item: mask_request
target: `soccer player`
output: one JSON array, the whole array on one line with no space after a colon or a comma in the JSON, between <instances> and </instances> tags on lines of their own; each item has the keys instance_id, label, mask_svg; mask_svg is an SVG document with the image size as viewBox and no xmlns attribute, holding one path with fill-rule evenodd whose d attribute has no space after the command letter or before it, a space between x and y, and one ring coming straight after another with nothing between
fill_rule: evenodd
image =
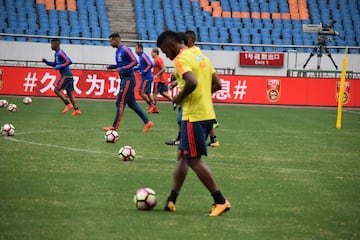
<instances>
[{"instance_id":1,"label":"soccer player","mask_svg":"<svg viewBox=\"0 0 360 240\"><path fill-rule=\"evenodd\" d=\"M135 68L135 70L140 72L141 74L141 83L138 90L139 91L139 95L147 102L149 106L148 113L158 113L159 111L155 105L152 93L152 87L153 77L152 72L153 64L149 56L144 52L143 53L143 48L142 44L138 44L135 48L135 52L139 57L139 66Z\"/></svg>"},{"instance_id":2,"label":"soccer player","mask_svg":"<svg viewBox=\"0 0 360 240\"><path fill-rule=\"evenodd\" d=\"M188 47L193 49L195 51L201 52L200 48L199 48L195 45L196 37L195 32L191 30L189 30L185 32L185 36L186 40L184 42ZM207 146L214 147L219 147L220 145L215 133L215 129L213 129L219 127L219 123L214 119L213 127L209 133L210 137L210 141ZM177 135L176 139L167 141L166 140L165 144L170 145L178 145L180 141L181 132L179 127L178 135ZM179 118L181 119L181 107L179 107L178 115L177 120L178 125L180 125Z\"/></svg>"},{"instance_id":3,"label":"soccer player","mask_svg":"<svg viewBox=\"0 0 360 240\"><path fill-rule=\"evenodd\" d=\"M55 94L64 102L65 106L63 113L67 112L74 108L72 115L76 116L82 114L78 107L75 97L73 93L74 89L74 85L73 74L69 66L72 64L72 61L60 47L60 39L51 39L51 49L55 51L55 58L54 62L50 62L44 58L42 60L46 65L54 67L54 69L59 70L61 75L54 89ZM66 90L69 100L65 96L60 90Z\"/></svg>"},{"instance_id":4,"label":"soccer player","mask_svg":"<svg viewBox=\"0 0 360 240\"><path fill-rule=\"evenodd\" d=\"M230 202L224 198L216 183L213 175L210 169L202 159L202 155L207 155L207 148L206 139L212 127L215 118L215 113L212 101L212 93L221 89L221 83L209 59L200 52L186 46L177 32L169 31L165 31L157 38L157 45L166 55L174 63L176 80L180 89L179 93L173 97L173 102L182 105L181 138L178 153L177 164L174 171L172 189L166 203L164 209L167 211L176 211L175 204L179 193L187 175L189 166L195 173L211 194L214 200L214 204L210 211L209 216L218 216L232 208Z\"/></svg>"},{"instance_id":5,"label":"soccer player","mask_svg":"<svg viewBox=\"0 0 360 240\"><path fill-rule=\"evenodd\" d=\"M154 83L153 94L155 106L157 103L157 97L158 93L159 93L170 101L172 102L172 97L167 93L168 91L167 81L164 75L165 69L166 71L165 65L163 59L159 56L159 52L158 48L153 48L151 54L151 55L154 60L154 67L153 71L154 79Z\"/></svg>"},{"instance_id":6,"label":"soccer player","mask_svg":"<svg viewBox=\"0 0 360 240\"><path fill-rule=\"evenodd\" d=\"M135 97L134 90L136 83L134 72L134 68L137 64L136 58L131 49L122 43L119 33L113 33L109 36L110 44L112 47L117 49L115 55L116 64L107 66L107 69L118 69L121 80L120 87L116 102L116 113L114 121L112 126L103 128L104 131L115 130L117 131L126 106L127 105L141 118L144 124L143 132L148 132L153 125L153 122L149 120L145 113L137 103Z\"/></svg>"}]
</instances>

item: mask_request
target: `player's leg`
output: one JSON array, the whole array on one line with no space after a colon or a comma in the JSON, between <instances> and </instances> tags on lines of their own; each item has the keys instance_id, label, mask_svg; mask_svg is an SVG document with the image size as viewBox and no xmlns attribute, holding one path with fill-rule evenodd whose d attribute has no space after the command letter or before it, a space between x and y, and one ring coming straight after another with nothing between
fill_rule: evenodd
<instances>
[{"instance_id":1,"label":"player's leg","mask_svg":"<svg viewBox=\"0 0 360 240\"><path fill-rule=\"evenodd\" d=\"M165 91L163 92L159 93L171 102L173 101L172 97Z\"/></svg>"},{"instance_id":2,"label":"player's leg","mask_svg":"<svg viewBox=\"0 0 360 240\"><path fill-rule=\"evenodd\" d=\"M66 78L63 76L61 76L56 85L54 89L55 94L64 102L65 106L63 113L67 112L73 108L73 105L69 102L65 96L61 91L63 88L64 90L64 85Z\"/></svg>"},{"instance_id":3,"label":"player's leg","mask_svg":"<svg viewBox=\"0 0 360 240\"><path fill-rule=\"evenodd\" d=\"M149 98L148 97L148 96L145 91L148 80L142 80L139 87L138 92L139 94L145 102L149 105L149 110L151 106L151 102Z\"/></svg>"},{"instance_id":4,"label":"player's leg","mask_svg":"<svg viewBox=\"0 0 360 240\"><path fill-rule=\"evenodd\" d=\"M132 109L142 120L144 124L143 132L148 132L153 125L154 125L152 121L149 120L149 119L142 109L136 101L134 92L134 88L136 83L134 78L132 81L132 87L130 88L126 97L126 101L130 109Z\"/></svg>"},{"instance_id":5,"label":"player's leg","mask_svg":"<svg viewBox=\"0 0 360 240\"><path fill-rule=\"evenodd\" d=\"M144 91L148 98L150 103L150 107L149 108L148 113L159 113L159 111L154 102L153 94L152 93L152 82L151 80L147 80L144 88Z\"/></svg>"},{"instance_id":6,"label":"player's leg","mask_svg":"<svg viewBox=\"0 0 360 240\"><path fill-rule=\"evenodd\" d=\"M73 93L74 91L74 84L73 77L69 77L67 78L66 78L64 83L63 86L63 87L66 91L70 101L74 108L74 113L73 111L72 115L80 115L81 113L78 107L77 102Z\"/></svg>"},{"instance_id":7,"label":"player's leg","mask_svg":"<svg viewBox=\"0 0 360 240\"><path fill-rule=\"evenodd\" d=\"M215 133L215 129L213 126L212 129L210 131L210 143L209 141L208 146L213 147L219 147L220 145L219 141L218 140Z\"/></svg>"},{"instance_id":8,"label":"player's leg","mask_svg":"<svg viewBox=\"0 0 360 240\"><path fill-rule=\"evenodd\" d=\"M183 157L186 158L188 164L192 169L203 184L208 190L211 194L214 200L214 206L211 210L209 216L219 216L224 212L230 209L231 205L224 197L216 184L215 179L210 168L207 165L201 158L202 155L207 155L206 143L206 139L209 133L212 128L213 121L204 121L202 122L186 122L186 127L181 126L182 136L180 146L183 152ZM189 142L194 142L190 146Z\"/></svg>"},{"instance_id":9,"label":"player's leg","mask_svg":"<svg viewBox=\"0 0 360 240\"><path fill-rule=\"evenodd\" d=\"M179 145L180 141L181 133L181 125L182 113L182 109L181 104L178 108L177 122L178 126L178 134L176 138L171 140L166 141L165 144L168 145Z\"/></svg>"},{"instance_id":10,"label":"player's leg","mask_svg":"<svg viewBox=\"0 0 360 240\"><path fill-rule=\"evenodd\" d=\"M164 83L160 83L161 85L159 90L160 94L170 101L171 103L173 99L168 93L168 86Z\"/></svg>"},{"instance_id":11,"label":"player's leg","mask_svg":"<svg viewBox=\"0 0 360 240\"><path fill-rule=\"evenodd\" d=\"M168 195L167 201L165 205L164 210L169 211L176 211L176 207L175 206L177 198L180 192L182 186L185 180L188 173L188 165L185 159L182 158L182 154L180 149L178 149L177 156L177 164L174 170L173 175L173 182L172 189L169 196Z\"/></svg>"},{"instance_id":12,"label":"player's leg","mask_svg":"<svg viewBox=\"0 0 360 240\"><path fill-rule=\"evenodd\" d=\"M126 98L130 89L131 81L128 79L124 77L122 81L121 80L120 88L118 94L117 99L115 103L116 107L116 112L114 120L112 125L108 127L104 127L103 130L105 131L114 130L118 131L123 114L127 103L126 100Z\"/></svg>"},{"instance_id":13,"label":"player's leg","mask_svg":"<svg viewBox=\"0 0 360 240\"><path fill-rule=\"evenodd\" d=\"M157 99L159 91L158 92L159 82L153 82L153 98L155 106L157 103Z\"/></svg>"}]
</instances>

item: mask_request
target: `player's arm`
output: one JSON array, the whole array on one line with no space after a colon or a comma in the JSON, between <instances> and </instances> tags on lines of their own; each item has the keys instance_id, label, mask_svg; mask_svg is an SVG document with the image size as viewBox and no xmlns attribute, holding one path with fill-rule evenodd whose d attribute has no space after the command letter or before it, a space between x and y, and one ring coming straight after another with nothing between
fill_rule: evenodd
<instances>
[{"instance_id":1,"label":"player's arm","mask_svg":"<svg viewBox=\"0 0 360 240\"><path fill-rule=\"evenodd\" d=\"M153 66L153 65L152 61L148 58L149 57L143 56L144 61L146 64L146 65L143 71L145 73L150 71Z\"/></svg>"},{"instance_id":2,"label":"player's arm","mask_svg":"<svg viewBox=\"0 0 360 240\"><path fill-rule=\"evenodd\" d=\"M65 62L62 64L58 64L61 66L55 66L58 68L62 68L68 66L72 64L72 60L61 50L60 49L59 54L61 57L62 58L63 58Z\"/></svg>"},{"instance_id":3,"label":"player's arm","mask_svg":"<svg viewBox=\"0 0 360 240\"><path fill-rule=\"evenodd\" d=\"M122 55L124 55L124 57L129 59L129 60L128 64L127 64L123 66L119 66L119 68L121 72L125 70L128 70L134 68L137 64L137 60L133 53L127 48L123 48L122 51Z\"/></svg>"},{"instance_id":4,"label":"player's arm","mask_svg":"<svg viewBox=\"0 0 360 240\"><path fill-rule=\"evenodd\" d=\"M212 93L213 93L222 89L221 81L220 80L217 74L215 73L213 73L212 76Z\"/></svg>"},{"instance_id":5,"label":"player's arm","mask_svg":"<svg viewBox=\"0 0 360 240\"><path fill-rule=\"evenodd\" d=\"M194 91L196 87L198 82L193 72L191 71L187 71L189 72L184 73L182 77L184 79L185 83L184 87L179 93L179 94L174 97L173 98L173 102L177 104L180 104L183 100L183 99Z\"/></svg>"},{"instance_id":6,"label":"player's arm","mask_svg":"<svg viewBox=\"0 0 360 240\"><path fill-rule=\"evenodd\" d=\"M108 65L107 68L108 69L117 69L118 67L118 65L114 64L110 64L112 65Z\"/></svg>"},{"instance_id":7,"label":"player's arm","mask_svg":"<svg viewBox=\"0 0 360 240\"><path fill-rule=\"evenodd\" d=\"M161 70L159 72L155 74L155 78L156 78L166 71L166 68L164 64L162 65L161 66Z\"/></svg>"},{"instance_id":8,"label":"player's arm","mask_svg":"<svg viewBox=\"0 0 360 240\"><path fill-rule=\"evenodd\" d=\"M48 61L44 58L43 57L42 62L44 62L46 65L54 67L56 66L56 62L52 62Z\"/></svg>"}]
</instances>

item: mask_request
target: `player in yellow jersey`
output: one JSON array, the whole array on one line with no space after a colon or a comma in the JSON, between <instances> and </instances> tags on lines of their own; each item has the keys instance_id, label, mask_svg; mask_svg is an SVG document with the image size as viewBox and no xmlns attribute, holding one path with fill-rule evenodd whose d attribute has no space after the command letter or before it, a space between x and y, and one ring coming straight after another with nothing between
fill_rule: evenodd
<instances>
[{"instance_id":1,"label":"player in yellow jersey","mask_svg":"<svg viewBox=\"0 0 360 240\"><path fill-rule=\"evenodd\" d=\"M196 37L195 32L193 31L189 30L182 34L181 32L184 42L184 44L190 48L198 54L202 54L200 48L195 45ZM209 134L210 136L210 141L207 146L214 147L219 147L220 145L215 133L215 128L219 126L219 123L218 123L215 118L213 126ZM180 128L180 124L179 117L181 120L181 116L182 112L181 107L179 107L178 115L177 120L179 127L178 135L176 139L165 142L165 144L170 145L178 145L181 133Z\"/></svg>"},{"instance_id":2,"label":"player in yellow jersey","mask_svg":"<svg viewBox=\"0 0 360 240\"><path fill-rule=\"evenodd\" d=\"M217 185L210 169L202 159L202 155L207 155L207 148L206 139L213 126L214 119L216 118L212 101L212 93L221 89L221 83L209 59L199 51L194 51L185 45L180 34L172 31L165 31L157 38L157 45L166 55L174 63L176 80L180 89L179 93L173 97L173 102L182 105L181 135L176 167L174 171L172 189L165 205L165 210L170 211L176 211L175 204L179 193L187 175L189 165L214 198L214 204L210 211L209 216L218 216L227 211L231 208L230 202L225 199Z\"/></svg>"}]
</instances>

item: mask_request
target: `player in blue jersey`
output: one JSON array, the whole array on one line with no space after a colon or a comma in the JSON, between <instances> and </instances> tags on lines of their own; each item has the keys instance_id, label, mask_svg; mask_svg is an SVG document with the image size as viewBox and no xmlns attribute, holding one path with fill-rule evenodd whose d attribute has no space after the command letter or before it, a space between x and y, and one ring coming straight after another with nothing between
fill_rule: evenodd
<instances>
[{"instance_id":1,"label":"player in blue jersey","mask_svg":"<svg viewBox=\"0 0 360 240\"><path fill-rule=\"evenodd\" d=\"M74 108L72 115L80 115L81 113L77 105L75 97L73 93L74 89L74 85L73 74L69 66L72 62L70 58L66 54L60 47L60 39L51 39L51 49L55 51L55 58L54 62L50 62L44 58L41 60L48 65L53 67L60 72L61 76L56 85L54 89L55 94L65 103L65 107L63 113L67 112ZM69 100L65 96L60 90L66 90Z\"/></svg>"},{"instance_id":2,"label":"player in blue jersey","mask_svg":"<svg viewBox=\"0 0 360 240\"><path fill-rule=\"evenodd\" d=\"M155 105L154 103L154 99L152 93L152 87L153 77L152 73L153 63L149 56L143 51L143 47L140 43L136 45L135 51L136 53L139 57L139 66L135 68L135 70L140 72L141 74L141 83L138 90L139 91L139 95L147 102L149 106L148 113L158 113L159 111Z\"/></svg>"},{"instance_id":3,"label":"player in blue jersey","mask_svg":"<svg viewBox=\"0 0 360 240\"><path fill-rule=\"evenodd\" d=\"M120 87L116 102L116 115L112 126L103 128L104 131L114 130L118 130L122 116L124 111L127 104L132 110L136 112L138 116L143 120L144 126L143 131L148 132L153 125L153 122L149 120L145 113L137 103L135 97L134 90L136 83L134 72L134 68L137 64L136 58L131 49L122 43L119 33L113 33L109 36L110 44L112 47L117 49L115 55L116 64L110 65L106 68L111 69L118 69L121 80Z\"/></svg>"}]
</instances>

